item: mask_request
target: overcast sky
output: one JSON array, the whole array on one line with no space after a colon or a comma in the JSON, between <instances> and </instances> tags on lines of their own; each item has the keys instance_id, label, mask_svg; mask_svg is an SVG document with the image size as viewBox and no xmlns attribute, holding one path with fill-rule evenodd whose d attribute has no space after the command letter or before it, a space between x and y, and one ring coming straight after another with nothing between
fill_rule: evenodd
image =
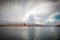
<instances>
[{"instance_id":1,"label":"overcast sky","mask_svg":"<svg viewBox=\"0 0 60 40\"><path fill-rule=\"evenodd\" d=\"M7 21L12 22L23 23L21 22L26 23L31 23L44 24L52 25L53 24L58 24L60 21L59 22L60 18L60 1L56 0L55 1L53 0L0 0L0 22L3 21ZM56 16L54 15L59 15L59 19L58 16L54 17ZM30 19L30 17L31 17L31 18Z\"/></svg>"}]
</instances>

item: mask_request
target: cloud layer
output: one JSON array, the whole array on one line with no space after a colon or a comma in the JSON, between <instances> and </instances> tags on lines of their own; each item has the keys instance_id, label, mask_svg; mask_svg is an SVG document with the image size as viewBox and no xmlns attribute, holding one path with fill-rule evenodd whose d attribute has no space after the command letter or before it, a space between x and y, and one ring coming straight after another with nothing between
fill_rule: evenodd
<instances>
[{"instance_id":1,"label":"cloud layer","mask_svg":"<svg viewBox=\"0 0 60 40\"><path fill-rule=\"evenodd\" d=\"M25 6L25 14L23 19L22 20L23 22L28 23L34 23L47 25L53 25L60 24L59 22L60 22L57 18L56 20L55 18L56 15L60 15L60 11L59 13L60 9L59 11L60 5L59 7L59 2L56 2L52 1L54 2L50 1L28 1L28 2ZM59 16L59 18L60 18L60 17ZM29 20L30 20L30 21L29 22Z\"/></svg>"},{"instance_id":2,"label":"cloud layer","mask_svg":"<svg viewBox=\"0 0 60 40\"><path fill-rule=\"evenodd\" d=\"M34 23L41 24L50 25L59 24L60 21L58 19L54 19L56 18L55 15L60 15L60 11L59 13L60 9L60 5L59 7L60 4L60 1L56 0L57 1L51 0L52 1L47 0L43 1L45 0L18 0L12 1L14 0L9 1L5 0L7 1L1 0L0 5L0 21L10 21L18 23ZM60 20L60 17L59 18Z\"/></svg>"}]
</instances>

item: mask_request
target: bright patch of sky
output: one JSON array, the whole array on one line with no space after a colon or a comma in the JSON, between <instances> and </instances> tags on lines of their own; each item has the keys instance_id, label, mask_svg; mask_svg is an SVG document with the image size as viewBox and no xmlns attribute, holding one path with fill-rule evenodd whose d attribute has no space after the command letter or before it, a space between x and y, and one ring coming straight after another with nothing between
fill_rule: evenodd
<instances>
[{"instance_id":1,"label":"bright patch of sky","mask_svg":"<svg viewBox=\"0 0 60 40\"><path fill-rule=\"evenodd\" d=\"M60 20L60 15L56 15L54 18L57 20Z\"/></svg>"}]
</instances>

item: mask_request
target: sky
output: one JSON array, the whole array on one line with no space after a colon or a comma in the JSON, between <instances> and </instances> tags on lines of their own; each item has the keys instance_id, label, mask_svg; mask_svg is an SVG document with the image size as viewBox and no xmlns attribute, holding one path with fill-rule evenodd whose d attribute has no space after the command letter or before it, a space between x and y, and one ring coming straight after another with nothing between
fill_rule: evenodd
<instances>
[{"instance_id":1,"label":"sky","mask_svg":"<svg viewBox=\"0 0 60 40\"><path fill-rule=\"evenodd\" d=\"M22 18L22 22L29 23L34 23L47 25L53 25L60 24L60 9L59 11L60 7L59 5L60 5L59 1L60 3L60 1L56 0L57 1L52 0L50 1L44 0L46 1L42 0L35 0L31 1L32 0L28 1L27 2L24 6L25 7L24 11L25 9L25 14L23 20ZM24 2L25 2L25 1L24 0Z\"/></svg>"},{"instance_id":2,"label":"sky","mask_svg":"<svg viewBox=\"0 0 60 40\"><path fill-rule=\"evenodd\" d=\"M0 0L0 22L3 21L13 22L16 23L14 22L19 23L34 23L47 25L51 25L60 24L60 1L56 0L55 1L53 0L7 0L3 1L5 0Z\"/></svg>"}]
</instances>

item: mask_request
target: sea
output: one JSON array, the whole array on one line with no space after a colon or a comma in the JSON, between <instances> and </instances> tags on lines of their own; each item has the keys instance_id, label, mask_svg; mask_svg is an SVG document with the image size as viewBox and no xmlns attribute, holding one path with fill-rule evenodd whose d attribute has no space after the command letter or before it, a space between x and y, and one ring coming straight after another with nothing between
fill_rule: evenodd
<instances>
[{"instance_id":1,"label":"sea","mask_svg":"<svg viewBox=\"0 0 60 40\"><path fill-rule=\"evenodd\" d=\"M0 27L0 40L60 40L60 27L47 27L49 26L41 27L12 27L8 26L10 27L7 26L5 27Z\"/></svg>"}]
</instances>

